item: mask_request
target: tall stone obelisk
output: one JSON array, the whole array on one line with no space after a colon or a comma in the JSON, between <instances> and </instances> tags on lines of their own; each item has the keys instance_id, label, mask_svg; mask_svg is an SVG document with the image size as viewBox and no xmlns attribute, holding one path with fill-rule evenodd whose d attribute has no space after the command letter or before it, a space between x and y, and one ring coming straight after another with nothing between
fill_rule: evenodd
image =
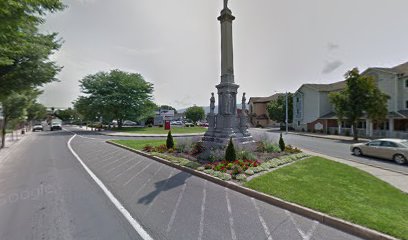
<instances>
[{"instance_id":1,"label":"tall stone obelisk","mask_svg":"<svg viewBox=\"0 0 408 240\"><path fill-rule=\"evenodd\" d=\"M232 23L235 18L228 6L228 0L224 0L224 7L221 12L221 15L217 18L220 22L221 26L221 83L216 86L218 90L218 114L214 115L215 99L213 93L210 102L210 112L207 118L209 124L209 128L202 140L207 148L218 147L223 147L227 144L228 140L232 137L235 143L241 144L243 145L253 143L253 140L247 130L247 120L245 104L246 99L244 92L242 99L242 110L240 115L237 114L237 92L239 85L235 84L234 77L233 50L233 46Z\"/></svg>"}]
</instances>

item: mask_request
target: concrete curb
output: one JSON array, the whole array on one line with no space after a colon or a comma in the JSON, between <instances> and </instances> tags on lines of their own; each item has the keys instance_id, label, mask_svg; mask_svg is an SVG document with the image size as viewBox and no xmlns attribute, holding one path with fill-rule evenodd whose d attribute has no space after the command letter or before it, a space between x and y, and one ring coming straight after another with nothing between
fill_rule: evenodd
<instances>
[{"instance_id":1,"label":"concrete curb","mask_svg":"<svg viewBox=\"0 0 408 240\"><path fill-rule=\"evenodd\" d=\"M355 140L351 139L343 139L327 137L324 135L321 136L317 135L312 135L297 133L292 132L288 132L288 134L301 136L317 138L324 139L333 140L344 141L348 141L352 142ZM367 139L361 138L363 139L359 139L358 142L367 142L371 140Z\"/></svg>"},{"instance_id":2,"label":"concrete curb","mask_svg":"<svg viewBox=\"0 0 408 240\"><path fill-rule=\"evenodd\" d=\"M396 238L362 226L354 224L338 218L332 217L328 215L302 206L262 193L253 190L231 182L227 182L196 170L175 164L162 158L156 157L141 151L136 150L120 144L108 141L107 143L117 146L143 156L161 163L188 173L201 178L205 179L214 183L230 189L239 192L248 196L275 206L282 208L310 219L318 221L321 223L361 238L373 240L398 240Z\"/></svg>"},{"instance_id":3,"label":"concrete curb","mask_svg":"<svg viewBox=\"0 0 408 240\"><path fill-rule=\"evenodd\" d=\"M105 133L100 133L100 134L108 136L119 137L144 137L149 138L147 137L154 138L158 138L167 137L167 134L134 134L130 135L130 134ZM172 134L173 137L187 137L202 136L205 134L203 133L198 133L196 134Z\"/></svg>"}]
</instances>

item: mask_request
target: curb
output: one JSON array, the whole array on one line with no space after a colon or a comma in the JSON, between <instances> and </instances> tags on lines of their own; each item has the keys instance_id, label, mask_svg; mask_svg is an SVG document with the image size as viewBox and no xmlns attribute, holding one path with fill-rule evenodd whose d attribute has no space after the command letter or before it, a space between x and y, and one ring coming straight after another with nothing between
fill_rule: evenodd
<instances>
[{"instance_id":1,"label":"curb","mask_svg":"<svg viewBox=\"0 0 408 240\"><path fill-rule=\"evenodd\" d=\"M167 134L155 134L135 135L120 134L110 133L99 133L106 136L119 137L134 137L151 138L158 138L167 137ZM195 134L190 134L192 135L184 134L172 134L173 137L189 137L202 136L205 134L203 133L199 133Z\"/></svg>"},{"instance_id":2,"label":"curb","mask_svg":"<svg viewBox=\"0 0 408 240\"><path fill-rule=\"evenodd\" d=\"M364 239L377 240L398 240L396 238L362 226L351 223L305 207L262 193L253 190L233 183L224 181L202 172L178 165L166 160L128 147L114 142L106 141L108 143L122 148L169 166L207 180L222 186L256 199L292 212L308 218L314 220L318 221L323 224Z\"/></svg>"},{"instance_id":3,"label":"curb","mask_svg":"<svg viewBox=\"0 0 408 240\"><path fill-rule=\"evenodd\" d=\"M408 173L397 170L392 169L385 167L380 166L373 164L360 162L356 160L348 159L344 159L337 157L326 155L325 154L309 150L304 149L300 149L304 152L313 155L319 155L329 159L331 158L334 159L338 159L340 160L347 161L363 165L369 166L375 168L400 174L408 176Z\"/></svg>"},{"instance_id":4,"label":"curb","mask_svg":"<svg viewBox=\"0 0 408 240\"><path fill-rule=\"evenodd\" d=\"M300 134L298 133L288 132L288 134L301 136L317 138L323 139L334 140L343 141L347 141L354 142L354 140L352 139L348 140L350 139L344 139L332 138L323 136L315 135ZM364 139L359 139L358 142L368 142L371 140L366 139L362 138Z\"/></svg>"}]
</instances>

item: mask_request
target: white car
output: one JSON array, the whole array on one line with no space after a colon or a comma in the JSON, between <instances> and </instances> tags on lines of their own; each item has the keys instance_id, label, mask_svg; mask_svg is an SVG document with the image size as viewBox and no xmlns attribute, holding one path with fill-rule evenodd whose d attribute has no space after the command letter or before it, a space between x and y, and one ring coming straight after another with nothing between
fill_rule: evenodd
<instances>
[{"instance_id":1,"label":"white car","mask_svg":"<svg viewBox=\"0 0 408 240\"><path fill-rule=\"evenodd\" d=\"M34 125L32 129L33 132L38 131L43 131L43 126L39 124L35 125Z\"/></svg>"}]
</instances>

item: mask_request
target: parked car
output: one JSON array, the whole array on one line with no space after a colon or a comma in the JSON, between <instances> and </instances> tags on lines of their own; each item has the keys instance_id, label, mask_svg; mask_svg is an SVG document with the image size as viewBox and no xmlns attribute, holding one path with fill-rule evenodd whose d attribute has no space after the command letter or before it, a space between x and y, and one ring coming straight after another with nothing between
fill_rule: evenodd
<instances>
[{"instance_id":1,"label":"parked car","mask_svg":"<svg viewBox=\"0 0 408 240\"><path fill-rule=\"evenodd\" d=\"M62 126L61 123L57 122L52 122L50 128L51 131L60 130L62 130Z\"/></svg>"},{"instance_id":2,"label":"parked car","mask_svg":"<svg viewBox=\"0 0 408 240\"><path fill-rule=\"evenodd\" d=\"M350 150L353 154L357 156L364 155L376 157L386 159L392 160L399 164L403 164L407 163L408 155L408 140L404 139L378 139L365 143L360 143L354 144L350 146Z\"/></svg>"},{"instance_id":3,"label":"parked car","mask_svg":"<svg viewBox=\"0 0 408 240\"><path fill-rule=\"evenodd\" d=\"M126 120L123 122L123 126L136 126L139 125L135 122L128 120Z\"/></svg>"},{"instance_id":4,"label":"parked car","mask_svg":"<svg viewBox=\"0 0 408 240\"><path fill-rule=\"evenodd\" d=\"M34 125L32 129L33 132L38 131L43 131L43 126L39 124L35 125Z\"/></svg>"}]
</instances>

